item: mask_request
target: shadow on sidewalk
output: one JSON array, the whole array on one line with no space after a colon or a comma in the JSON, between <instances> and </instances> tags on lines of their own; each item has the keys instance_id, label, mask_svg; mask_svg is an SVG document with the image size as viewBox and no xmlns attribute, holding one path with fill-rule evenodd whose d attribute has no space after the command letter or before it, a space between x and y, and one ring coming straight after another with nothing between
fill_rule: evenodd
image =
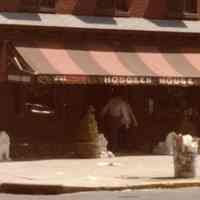
<instances>
[{"instance_id":1,"label":"shadow on sidewalk","mask_svg":"<svg viewBox=\"0 0 200 200\"><path fill-rule=\"evenodd\" d=\"M171 176L169 177L153 177L139 176L120 176L119 178L121 179L134 180L138 179L139 181L139 179L152 180L174 180L175 178Z\"/></svg>"}]
</instances>

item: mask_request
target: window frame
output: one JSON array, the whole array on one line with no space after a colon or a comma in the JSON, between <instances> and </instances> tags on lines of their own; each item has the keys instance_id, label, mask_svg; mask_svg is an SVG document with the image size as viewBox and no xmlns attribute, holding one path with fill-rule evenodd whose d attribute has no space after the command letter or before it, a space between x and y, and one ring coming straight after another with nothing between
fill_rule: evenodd
<instances>
[{"instance_id":1,"label":"window frame","mask_svg":"<svg viewBox=\"0 0 200 200\"><path fill-rule=\"evenodd\" d=\"M120 17L118 16L124 17L129 16L129 6L127 1L125 0L115 0L115 16L116 16ZM121 1L122 2L124 3L123 7L128 7L125 9L120 9L119 5Z\"/></svg>"},{"instance_id":2,"label":"window frame","mask_svg":"<svg viewBox=\"0 0 200 200\"><path fill-rule=\"evenodd\" d=\"M186 5L188 2L191 2L191 0L183 0L183 17L187 19L200 19L200 13L199 4L200 6L199 0L194 0L192 1L196 1L196 12L189 12L191 11L187 10Z\"/></svg>"},{"instance_id":3,"label":"window frame","mask_svg":"<svg viewBox=\"0 0 200 200\"><path fill-rule=\"evenodd\" d=\"M128 7L130 6L127 5L127 11L123 11L123 9L120 9L118 6L120 1L126 1L127 4L128 4L126 0L110 0L112 3L112 9L111 7L106 9L107 8L101 9L103 8L99 8L98 4L97 6L98 2L100 2L104 1L105 2L109 0L98 0L96 4L96 11L97 15L109 16L116 17L125 17L129 16L129 11Z\"/></svg>"},{"instance_id":4,"label":"window frame","mask_svg":"<svg viewBox=\"0 0 200 200\"><path fill-rule=\"evenodd\" d=\"M55 1L53 2L54 6L52 8L47 6L41 6L43 2L44 1L48 1L46 0L31 0L32 1L30 4L30 0L25 0L21 0L21 10L27 12L34 12L49 13L55 13L56 9L56 0L48 0L51 1Z\"/></svg>"},{"instance_id":5,"label":"window frame","mask_svg":"<svg viewBox=\"0 0 200 200\"><path fill-rule=\"evenodd\" d=\"M192 0L169 0L168 15L169 18L182 19L195 20L200 19L200 0L195 0L197 5L196 13L188 12L186 9L186 1L187 3Z\"/></svg>"},{"instance_id":6,"label":"window frame","mask_svg":"<svg viewBox=\"0 0 200 200\"><path fill-rule=\"evenodd\" d=\"M36 12L38 8L38 0L22 0L20 1L21 7L20 9L23 11L28 12L26 11L31 12Z\"/></svg>"},{"instance_id":7,"label":"window frame","mask_svg":"<svg viewBox=\"0 0 200 200\"><path fill-rule=\"evenodd\" d=\"M107 2L108 0L97 0L96 5L96 11L97 15L112 16L114 15L114 1L116 0L109 0L111 4L112 4L112 7L104 8L103 6L104 2Z\"/></svg>"},{"instance_id":8,"label":"window frame","mask_svg":"<svg viewBox=\"0 0 200 200\"><path fill-rule=\"evenodd\" d=\"M45 3L42 1L48 1L46 0L38 0L38 5L39 3L38 8L39 12L50 13L55 13L56 1L57 0L47 0L49 1L53 1L54 6L52 7L48 6L50 7L46 6L42 5L44 6L40 6L43 4L41 3Z\"/></svg>"}]
</instances>

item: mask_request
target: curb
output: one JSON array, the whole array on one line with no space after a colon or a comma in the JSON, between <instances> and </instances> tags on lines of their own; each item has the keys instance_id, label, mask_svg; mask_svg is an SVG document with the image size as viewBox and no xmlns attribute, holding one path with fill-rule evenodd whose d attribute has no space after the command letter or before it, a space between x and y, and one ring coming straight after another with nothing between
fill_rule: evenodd
<instances>
[{"instance_id":1,"label":"curb","mask_svg":"<svg viewBox=\"0 0 200 200\"><path fill-rule=\"evenodd\" d=\"M127 186L117 186L112 187L102 186L92 187L70 186L56 185L52 185L44 184L46 185L40 184L31 184L11 183L2 183L0 187L0 192L4 193L19 194L38 194L36 195L45 194L52 194L73 193L77 192L96 191L107 191L134 190L145 189L174 188L197 187L200 187L200 180L193 180L189 181L171 181L165 182L167 181L158 182L144 183Z\"/></svg>"},{"instance_id":2,"label":"curb","mask_svg":"<svg viewBox=\"0 0 200 200\"><path fill-rule=\"evenodd\" d=\"M48 185L34 184L30 184L12 183L2 183L0 187L0 192L4 193L21 194L58 194L63 193L63 186L61 185Z\"/></svg>"}]
</instances>

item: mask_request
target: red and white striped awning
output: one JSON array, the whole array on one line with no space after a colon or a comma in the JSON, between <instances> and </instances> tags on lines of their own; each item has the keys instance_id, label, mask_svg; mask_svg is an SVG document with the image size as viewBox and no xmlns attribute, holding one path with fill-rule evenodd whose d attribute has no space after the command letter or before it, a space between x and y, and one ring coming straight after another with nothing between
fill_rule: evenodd
<instances>
[{"instance_id":1,"label":"red and white striped awning","mask_svg":"<svg viewBox=\"0 0 200 200\"><path fill-rule=\"evenodd\" d=\"M200 85L200 48L165 46L167 45L159 46L138 45L116 42L101 42L84 42L75 44L75 43L43 45L35 43L31 45L15 45L15 49L18 54L30 68L34 73L38 81L43 82L50 81L66 83L74 83L79 84L86 83L125 84L156 84L154 83L172 85ZM8 76L13 78L13 73Z\"/></svg>"}]
</instances>

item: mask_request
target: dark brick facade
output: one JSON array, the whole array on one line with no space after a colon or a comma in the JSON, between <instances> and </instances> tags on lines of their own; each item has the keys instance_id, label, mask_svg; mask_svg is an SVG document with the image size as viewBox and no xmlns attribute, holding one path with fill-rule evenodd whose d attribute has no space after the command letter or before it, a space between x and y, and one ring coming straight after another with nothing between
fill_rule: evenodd
<instances>
[{"instance_id":1,"label":"dark brick facade","mask_svg":"<svg viewBox=\"0 0 200 200\"><path fill-rule=\"evenodd\" d=\"M42 41L57 42L61 43L69 41L73 41L80 44L82 40L124 40L122 41L135 44L139 43L143 45L170 44L175 44L183 46L191 46L198 45L200 38L199 34L169 33L165 33L138 31L115 31L107 30L105 35L105 30L82 30L67 28L69 29L57 29L53 27L43 27L37 28L33 26L27 27L6 24L6 26L1 26L0 37L0 53L1 57L0 68L0 77L4 76L6 71L4 63L5 63L5 51L1 51L3 49L3 41L17 41L28 42L33 40ZM60 135L61 137L59 142L69 143L75 139L73 137L76 133L73 128L76 127L77 120L74 120L73 116L66 116L63 118L59 119L31 116L25 114L21 116L16 115L15 111L16 99L14 91L22 89L21 85L8 85L0 84L0 89L2 98L0 100L0 109L2 114L0 116L1 126L0 128L8 130L12 137L12 139L24 138L28 138L29 141L34 141L36 136L43 142L47 137L49 141L53 143L55 142L55 134ZM130 7L129 11L130 17L138 17L162 19L167 19L169 14L167 2L170 0L126 0L130 2ZM85 15L96 16L96 0L56 0L56 13L66 14ZM20 0L0 0L0 12L20 12L21 8L20 4ZM80 93L80 88L77 89L77 93L71 94L71 98L76 100L83 99L85 94ZM72 100L76 107L80 106L79 110L81 111L81 107L80 102L76 102ZM74 126L70 130L68 125ZM142 109L138 105L138 109ZM79 96L73 96L75 95L81 95Z\"/></svg>"},{"instance_id":2,"label":"dark brick facade","mask_svg":"<svg viewBox=\"0 0 200 200\"><path fill-rule=\"evenodd\" d=\"M171 0L126 0L129 9L127 15L130 17L143 17L147 18L166 19L170 17L171 18L172 17L170 9L170 4L169 4ZM97 11L97 7L96 6L97 0L56 0L55 11L55 13L67 14L84 15L94 16L95 15L108 15L108 13L103 13L99 14ZM2 11L15 12L22 11L22 0L1 0L0 5L0 12ZM197 6L198 14L200 11L200 0L197 0ZM179 17L174 15L173 17L176 18L176 17L180 18L185 17L184 15ZM189 16L189 18L194 18L191 16ZM183 2L180 6L180 8L183 4Z\"/></svg>"},{"instance_id":3,"label":"dark brick facade","mask_svg":"<svg viewBox=\"0 0 200 200\"><path fill-rule=\"evenodd\" d=\"M169 0L128 0L130 3L130 7L129 12L130 16L139 17L155 18L159 18L162 19L167 17L167 1ZM85 15L96 15L96 0L57 0L56 3L56 13L70 14ZM9 11L13 12L14 11L16 12L20 10L20 0L1 0L0 5L0 11Z\"/></svg>"}]
</instances>

